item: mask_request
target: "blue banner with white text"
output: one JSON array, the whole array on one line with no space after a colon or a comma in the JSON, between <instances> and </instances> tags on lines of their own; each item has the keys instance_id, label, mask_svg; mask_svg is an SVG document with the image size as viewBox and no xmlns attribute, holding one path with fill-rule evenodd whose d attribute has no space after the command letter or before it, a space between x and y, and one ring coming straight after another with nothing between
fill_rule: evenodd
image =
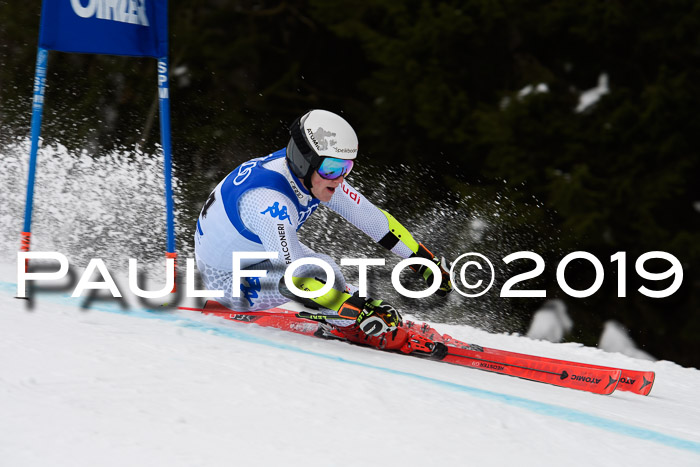
<instances>
[{"instance_id":1,"label":"blue banner with white text","mask_svg":"<svg viewBox=\"0 0 700 467\"><path fill-rule=\"evenodd\" d=\"M43 0L39 46L46 49L67 52L133 56L166 57L168 48L167 34L167 0Z\"/></svg>"}]
</instances>

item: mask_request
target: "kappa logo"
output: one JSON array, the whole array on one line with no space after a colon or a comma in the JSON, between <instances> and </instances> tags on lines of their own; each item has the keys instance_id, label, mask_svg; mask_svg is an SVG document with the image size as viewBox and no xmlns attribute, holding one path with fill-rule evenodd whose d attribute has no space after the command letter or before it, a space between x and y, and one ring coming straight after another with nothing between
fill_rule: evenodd
<instances>
[{"instance_id":1,"label":"kappa logo","mask_svg":"<svg viewBox=\"0 0 700 467\"><path fill-rule=\"evenodd\" d=\"M269 213L271 217L276 218L282 221L287 220L291 226L292 224L290 217L287 210L287 205L280 208L279 203L280 202L276 202L260 213L264 215Z\"/></svg>"},{"instance_id":2,"label":"kappa logo","mask_svg":"<svg viewBox=\"0 0 700 467\"><path fill-rule=\"evenodd\" d=\"M86 0L70 0L73 11L82 18L90 18L94 16L99 19L113 21L150 27L146 11L146 0ZM88 3L84 7L83 3Z\"/></svg>"},{"instance_id":3,"label":"kappa logo","mask_svg":"<svg viewBox=\"0 0 700 467\"><path fill-rule=\"evenodd\" d=\"M259 298L259 294L257 293L261 291L261 286L260 279L256 277L250 278L245 278L246 284L240 283L240 291L242 292L243 296L248 302L250 306L254 305L253 299Z\"/></svg>"}]
</instances>

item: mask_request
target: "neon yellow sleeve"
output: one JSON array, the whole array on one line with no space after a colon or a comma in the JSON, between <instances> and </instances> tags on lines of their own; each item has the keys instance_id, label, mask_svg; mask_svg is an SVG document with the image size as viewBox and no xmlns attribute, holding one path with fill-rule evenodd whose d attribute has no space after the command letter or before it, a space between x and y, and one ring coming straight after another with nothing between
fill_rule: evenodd
<instances>
[{"instance_id":1,"label":"neon yellow sleeve","mask_svg":"<svg viewBox=\"0 0 700 467\"><path fill-rule=\"evenodd\" d=\"M389 213L380 208L379 210L385 215L389 224L389 232L378 242L383 246L390 250L399 241L405 244L413 253L417 253L419 249L419 243L415 241L410 232Z\"/></svg>"},{"instance_id":2,"label":"neon yellow sleeve","mask_svg":"<svg viewBox=\"0 0 700 467\"><path fill-rule=\"evenodd\" d=\"M317 304L323 307L336 311L338 311L341 305L351 296L350 294L333 289L332 288L329 292L319 297L311 299ZM297 288L304 291L319 291L325 284L317 279L304 277L293 277L292 281Z\"/></svg>"}]
</instances>

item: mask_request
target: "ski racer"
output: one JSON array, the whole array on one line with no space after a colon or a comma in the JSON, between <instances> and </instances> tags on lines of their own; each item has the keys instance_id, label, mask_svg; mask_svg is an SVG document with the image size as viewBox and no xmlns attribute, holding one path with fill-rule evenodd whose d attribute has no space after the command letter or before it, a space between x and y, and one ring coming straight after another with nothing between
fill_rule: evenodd
<instances>
[{"instance_id":1,"label":"ski racer","mask_svg":"<svg viewBox=\"0 0 700 467\"><path fill-rule=\"evenodd\" d=\"M451 291L452 285L444 263L420 243L416 242L407 230L389 214L374 205L346 181L354 165L358 151L358 138L349 123L339 115L323 110L312 110L294 121L290 127L291 137L287 146L267 156L250 160L236 168L215 187L202 208L195 230L195 253L197 265L206 288L210 290L223 290L224 296L217 299L222 305L236 311L254 311L271 309L293 299L317 308L322 315L334 316L327 322L354 341L363 339L371 345L386 347L386 336L391 335L397 348L405 344L406 332L398 337L396 331L402 323L401 315L394 307L382 300L359 296L357 287L347 283L338 265L327 255L313 251L299 240L297 232L321 203L330 208L384 247L403 258L422 257L434 262L442 273L434 279L432 269L425 266L410 266L430 284L436 279L441 282L437 293L443 296ZM317 298L302 300L292 295L284 285L284 274L287 266L298 258L321 258L332 267L335 276L334 286L329 292ZM241 269L267 270L267 276L242 278L239 284L232 284L232 252L277 252L276 258L265 260L258 258L241 260ZM295 270L293 282L299 289L317 291L324 285L325 272L317 265L304 265ZM233 296L233 286L241 290L238 297Z\"/></svg>"}]
</instances>

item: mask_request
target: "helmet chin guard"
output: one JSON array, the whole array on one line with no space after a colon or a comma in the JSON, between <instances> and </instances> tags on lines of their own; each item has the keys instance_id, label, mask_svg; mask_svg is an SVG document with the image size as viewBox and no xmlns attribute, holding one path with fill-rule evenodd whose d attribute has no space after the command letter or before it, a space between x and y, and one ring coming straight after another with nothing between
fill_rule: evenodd
<instances>
[{"instance_id":1,"label":"helmet chin guard","mask_svg":"<svg viewBox=\"0 0 700 467\"><path fill-rule=\"evenodd\" d=\"M355 159L358 151L358 140L355 132L348 122L337 114L323 110L316 109L309 112L295 120L289 127L291 137L287 146L286 157L292 172L303 181L307 189L311 189L311 176L320 165L324 157L330 157L344 159Z\"/></svg>"}]
</instances>

